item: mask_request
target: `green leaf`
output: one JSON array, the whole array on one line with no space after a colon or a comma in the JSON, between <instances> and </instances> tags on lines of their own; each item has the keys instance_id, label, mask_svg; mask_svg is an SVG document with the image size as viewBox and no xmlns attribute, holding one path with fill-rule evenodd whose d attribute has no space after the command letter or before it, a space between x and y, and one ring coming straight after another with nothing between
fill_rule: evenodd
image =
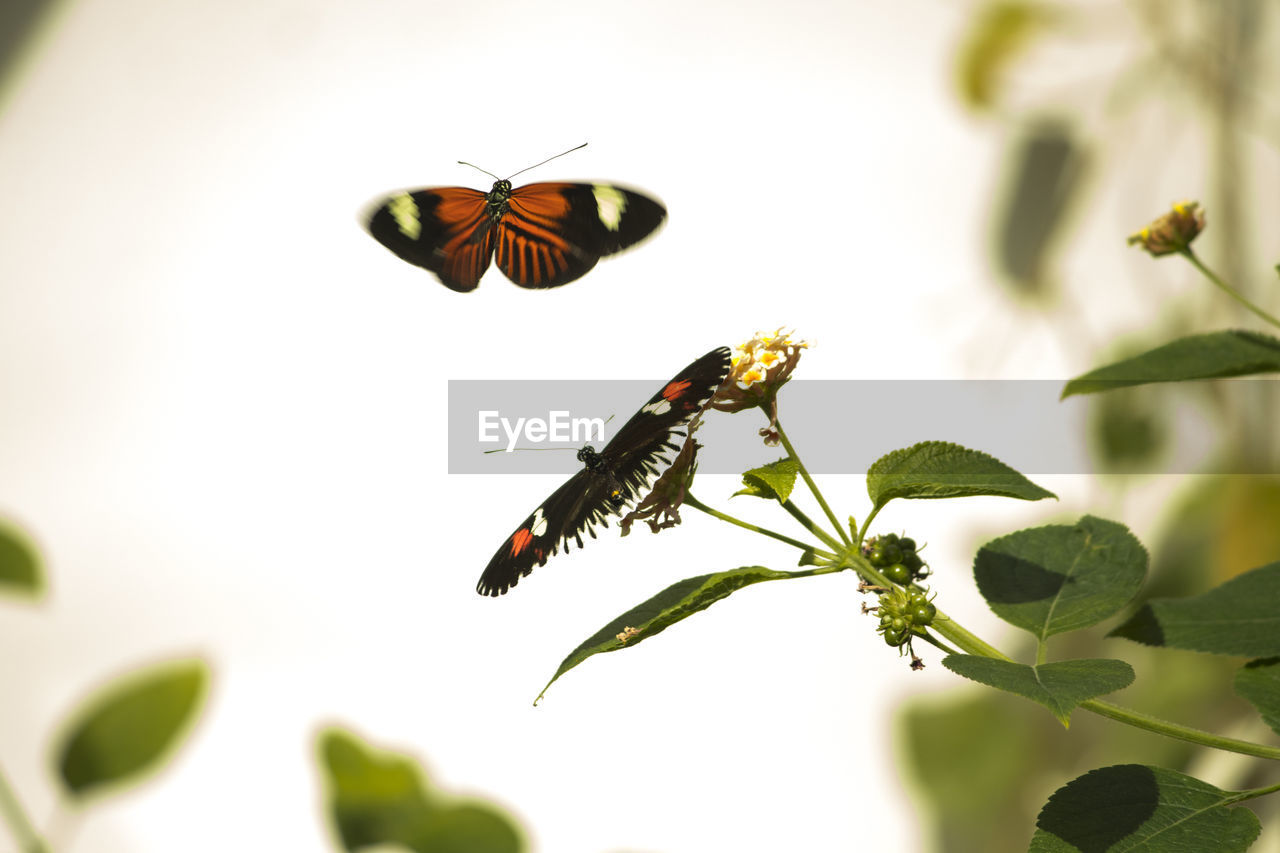
<instances>
[{"instance_id":1,"label":"green leaf","mask_svg":"<svg viewBox=\"0 0 1280 853\"><path fill-rule=\"evenodd\" d=\"M1230 377L1280 371L1280 339L1243 329L1210 333L1183 338L1137 356L1096 369L1069 381L1064 387L1061 398L1144 384Z\"/></svg>"},{"instance_id":2,"label":"green leaf","mask_svg":"<svg viewBox=\"0 0 1280 853\"><path fill-rule=\"evenodd\" d=\"M351 733L336 727L322 731L318 739L321 762L327 774L329 810L344 846L347 850L390 841L403 841L417 830L418 825L426 820L431 810L419 769L415 763L396 754L373 750Z\"/></svg>"},{"instance_id":3,"label":"green leaf","mask_svg":"<svg viewBox=\"0 0 1280 853\"><path fill-rule=\"evenodd\" d=\"M16 527L0 519L0 590L18 593L34 598L40 597L44 590L44 578L37 550L26 535Z\"/></svg>"},{"instance_id":4,"label":"green leaf","mask_svg":"<svg viewBox=\"0 0 1280 853\"><path fill-rule=\"evenodd\" d=\"M1075 526L1055 525L1019 531L986 543L975 557L974 573L979 590L993 611L1004 620L1035 635L1041 641L1055 634L1091 626L1118 612L1137 594L1147 571L1148 557L1143 545L1121 524L1086 515Z\"/></svg>"},{"instance_id":5,"label":"green leaf","mask_svg":"<svg viewBox=\"0 0 1280 853\"><path fill-rule=\"evenodd\" d=\"M1083 701L1128 687L1134 679L1133 669L1123 661L1107 659L1077 659L1031 666L1009 661L976 656L952 654L943 659L943 665L957 674L983 684L1030 699L1045 706L1067 727L1071 711Z\"/></svg>"},{"instance_id":6,"label":"green leaf","mask_svg":"<svg viewBox=\"0 0 1280 853\"><path fill-rule=\"evenodd\" d=\"M1260 713L1265 723L1276 733L1280 735L1280 656L1251 661L1238 671L1234 683L1235 692L1254 706Z\"/></svg>"},{"instance_id":7,"label":"green leaf","mask_svg":"<svg viewBox=\"0 0 1280 853\"><path fill-rule=\"evenodd\" d=\"M795 461L787 457L764 466L747 471L742 476L745 488L733 494L775 499L779 501L786 501L793 489L799 468Z\"/></svg>"},{"instance_id":8,"label":"green leaf","mask_svg":"<svg viewBox=\"0 0 1280 853\"><path fill-rule=\"evenodd\" d=\"M751 566L688 578L674 584L613 620L581 644L567 656L537 698L535 705L558 678L591 656L633 646L744 587L760 582L809 576L809 572L792 572L777 571L758 566Z\"/></svg>"},{"instance_id":9,"label":"green leaf","mask_svg":"<svg viewBox=\"0 0 1280 853\"><path fill-rule=\"evenodd\" d=\"M82 706L58 750L57 764L62 781L72 795L81 798L100 786L121 782L159 765L185 734L202 705L210 675L206 664L201 659L187 659L152 667L117 681L98 693Z\"/></svg>"},{"instance_id":10,"label":"green leaf","mask_svg":"<svg viewBox=\"0 0 1280 853\"><path fill-rule=\"evenodd\" d=\"M1153 599L1142 606L1131 618L1111 632L1110 636L1119 636L1148 645L1219 654L1255 657L1280 656L1280 561L1244 573L1199 596L1180 598Z\"/></svg>"},{"instance_id":11,"label":"green leaf","mask_svg":"<svg viewBox=\"0 0 1280 853\"><path fill-rule=\"evenodd\" d=\"M909 448L896 450L878 459L869 469L867 475L867 489L877 511L894 498L927 499L978 496L1000 496L1028 500L1038 500L1056 496L1032 483L1016 471L987 454L944 442L922 442Z\"/></svg>"},{"instance_id":12,"label":"green leaf","mask_svg":"<svg viewBox=\"0 0 1280 853\"><path fill-rule=\"evenodd\" d=\"M318 739L321 764L326 776L330 814L346 851L377 845L400 845L422 853L516 853L524 848L522 836L514 822L500 810L481 802L454 798L430 789L418 764L402 755L373 748L345 729L333 727L321 732Z\"/></svg>"},{"instance_id":13,"label":"green leaf","mask_svg":"<svg viewBox=\"0 0 1280 853\"><path fill-rule=\"evenodd\" d=\"M1037 818L1038 828L1028 849L1034 853L1103 853L1107 851L1148 851L1152 853L1189 853L1201 851L1233 853L1246 850L1259 834L1262 826L1254 813L1245 807L1228 808L1232 795L1192 777L1171 770L1140 765L1119 765L1094 770L1072 781L1052 795Z\"/></svg>"}]
</instances>

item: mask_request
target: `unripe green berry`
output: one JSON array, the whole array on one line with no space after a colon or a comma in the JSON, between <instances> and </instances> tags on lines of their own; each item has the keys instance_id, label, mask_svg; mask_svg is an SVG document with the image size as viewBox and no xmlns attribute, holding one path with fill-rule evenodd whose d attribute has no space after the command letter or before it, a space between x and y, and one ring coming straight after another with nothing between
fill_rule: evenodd
<instances>
[{"instance_id":1,"label":"unripe green berry","mask_svg":"<svg viewBox=\"0 0 1280 853\"><path fill-rule=\"evenodd\" d=\"M911 578L911 572L903 563L895 563L883 568L883 572L888 579L892 582L899 585L904 585L910 582Z\"/></svg>"}]
</instances>

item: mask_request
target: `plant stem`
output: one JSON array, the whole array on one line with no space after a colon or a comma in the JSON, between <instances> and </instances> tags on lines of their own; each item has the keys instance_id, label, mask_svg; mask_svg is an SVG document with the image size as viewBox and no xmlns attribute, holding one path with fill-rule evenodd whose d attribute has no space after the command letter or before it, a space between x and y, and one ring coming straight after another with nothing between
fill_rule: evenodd
<instances>
[{"instance_id":1,"label":"plant stem","mask_svg":"<svg viewBox=\"0 0 1280 853\"><path fill-rule=\"evenodd\" d=\"M938 648L948 654L959 654L956 650L952 649L940 640L931 632L919 638Z\"/></svg>"},{"instance_id":2,"label":"plant stem","mask_svg":"<svg viewBox=\"0 0 1280 853\"><path fill-rule=\"evenodd\" d=\"M780 502L781 506L807 529L835 551L843 550L841 544L820 527L792 502L788 499Z\"/></svg>"},{"instance_id":3,"label":"plant stem","mask_svg":"<svg viewBox=\"0 0 1280 853\"><path fill-rule=\"evenodd\" d=\"M1225 805L1238 803L1268 795L1280 791L1280 783L1270 786L1237 792L1237 795L1224 802Z\"/></svg>"},{"instance_id":4,"label":"plant stem","mask_svg":"<svg viewBox=\"0 0 1280 853\"><path fill-rule=\"evenodd\" d=\"M773 423L783 446L787 451L789 456L796 464L800 474L822 508L842 541L846 546L850 545L848 535L836 517L796 452L782 427L779 419L774 419Z\"/></svg>"},{"instance_id":5,"label":"plant stem","mask_svg":"<svg viewBox=\"0 0 1280 853\"><path fill-rule=\"evenodd\" d=\"M49 849L37 833L23 810L1 767L0 769L0 810L3 814L22 850L26 853L48 853Z\"/></svg>"},{"instance_id":6,"label":"plant stem","mask_svg":"<svg viewBox=\"0 0 1280 853\"><path fill-rule=\"evenodd\" d=\"M1013 661L997 649L962 627L954 620L950 618L939 608L935 615L933 623L929 626L931 631L949 640L965 652L969 654L1007 661Z\"/></svg>"},{"instance_id":7,"label":"plant stem","mask_svg":"<svg viewBox=\"0 0 1280 853\"><path fill-rule=\"evenodd\" d=\"M879 512L879 507L873 507L864 521L858 532L858 542L865 542L866 534L872 522Z\"/></svg>"},{"instance_id":8,"label":"plant stem","mask_svg":"<svg viewBox=\"0 0 1280 853\"><path fill-rule=\"evenodd\" d=\"M1078 707L1111 719L1159 734L1204 746L1272 760L1280 760L1280 748L1266 746L1246 741L1224 737L1200 730L1166 721L1152 716L1098 700L1089 700L1081 703Z\"/></svg>"},{"instance_id":9,"label":"plant stem","mask_svg":"<svg viewBox=\"0 0 1280 853\"><path fill-rule=\"evenodd\" d=\"M810 545L777 532L741 520L721 512L704 504L690 493L685 493L684 504L695 508L723 521L767 536L791 545L803 551L812 551L817 555L830 559L836 559L834 554L814 547Z\"/></svg>"},{"instance_id":10,"label":"plant stem","mask_svg":"<svg viewBox=\"0 0 1280 853\"><path fill-rule=\"evenodd\" d=\"M1189 246L1181 250L1181 254L1189 260L1201 273L1245 308L1272 325L1280 329L1280 320L1255 305L1237 290L1217 275L1202 262Z\"/></svg>"}]
</instances>

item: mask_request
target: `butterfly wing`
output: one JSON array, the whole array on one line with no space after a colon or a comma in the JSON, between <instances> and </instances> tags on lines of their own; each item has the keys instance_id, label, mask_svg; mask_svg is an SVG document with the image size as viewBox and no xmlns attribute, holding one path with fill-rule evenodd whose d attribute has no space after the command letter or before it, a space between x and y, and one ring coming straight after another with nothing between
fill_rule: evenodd
<instances>
[{"instance_id":1,"label":"butterfly wing","mask_svg":"<svg viewBox=\"0 0 1280 853\"><path fill-rule=\"evenodd\" d=\"M522 523L493 556L476 587L480 594L495 596L503 594L525 576L572 540L581 548L583 532L595 538L594 525L607 526L607 518L635 499L660 471L661 463L670 463L664 452L680 449L671 440L707 404L730 370L730 349L721 346L692 363L661 388L619 431L603 450L596 468L584 467L557 490Z\"/></svg>"},{"instance_id":2,"label":"butterfly wing","mask_svg":"<svg viewBox=\"0 0 1280 853\"><path fill-rule=\"evenodd\" d=\"M672 439L684 435L683 427L704 408L728 375L731 365L731 351L726 347L720 347L709 352L690 364L667 383L625 424L601 452L615 478L633 493L648 487L650 478L659 473L659 463L670 463L665 453L681 449Z\"/></svg>"},{"instance_id":3,"label":"butterfly wing","mask_svg":"<svg viewBox=\"0 0 1280 853\"><path fill-rule=\"evenodd\" d=\"M494 224L486 212L486 194L470 188L448 187L399 192L381 200L369 219L368 229L372 236L403 260L434 272L447 287L461 293L475 289L492 258L494 239Z\"/></svg>"},{"instance_id":4,"label":"butterfly wing","mask_svg":"<svg viewBox=\"0 0 1280 853\"><path fill-rule=\"evenodd\" d=\"M541 566L563 546L568 551L570 539L581 549L583 532L595 538L594 525L605 523L606 516L614 511L609 501L610 480L584 467L560 487L537 508L500 547L486 567L477 585L477 592L483 595L498 596L517 584L520 578L529 575L535 566Z\"/></svg>"},{"instance_id":5,"label":"butterfly wing","mask_svg":"<svg viewBox=\"0 0 1280 853\"><path fill-rule=\"evenodd\" d=\"M557 287L577 279L592 269L602 256L618 252L639 242L654 232L665 220L666 210L659 202L638 192L607 184L559 183L532 183L512 190L506 211L496 227L496 263L504 274L519 286L539 289Z\"/></svg>"}]
</instances>

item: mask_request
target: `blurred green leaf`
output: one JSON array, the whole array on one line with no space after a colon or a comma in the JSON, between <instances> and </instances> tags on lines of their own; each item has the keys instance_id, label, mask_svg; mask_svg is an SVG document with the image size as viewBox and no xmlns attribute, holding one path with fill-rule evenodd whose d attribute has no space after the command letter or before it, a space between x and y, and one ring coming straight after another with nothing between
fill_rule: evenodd
<instances>
[{"instance_id":1,"label":"blurred green leaf","mask_svg":"<svg viewBox=\"0 0 1280 853\"><path fill-rule=\"evenodd\" d=\"M1067 728L1071 711L1083 701L1122 689L1134 681L1134 671L1124 661L1105 659L1078 659L1030 666L1014 662L977 656L952 654L943 659L944 666L961 676L1032 700L1046 706Z\"/></svg>"},{"instance_id":2,"label":"blurred green leaf","mask_svg":"<svg viewBox=\"0 0 1280 853\"><path fill-rule=\"evenodd\" d=\"M674 584L613 620L581 644L567 656L537 698L535 705L558 678L591 656L632 646L663 631L668 627L706 608L742 588L759 582L808 576L808 572L791 573L753 566L688 578Z\"/></svg>"},{"instance_id":3,"label":"blurred green leaf","mask_svg":"<svg viewBox=\"0 0 1280 853\"><path fill-rule=\"evenodd\" d=\"M1280 655L1280 561L1242 574L1198 596L1173 599L1155 599L1144 604L1132 617L1109 634L1149 645L1218 654L1266 657Z\"/></svg>"},{"instance_id":4,"label":"blurred green leaf","mask_svg":"<svg viewBox=\"0 0 1280 853\"><path fill-rule=\"evenodd\" d=\"M1173 421L1170 396L1156 393L1154 389L1146 388L1133 390L1121 395L1100 395L1093 398L1090 408L1090 421L1091 445L1103 473L1141 473L1149 471L1169 443L1169 426Z\"/></svg>"},{"instance_id":5,"label":"blurred green leaf","mask_svg":"<svg viewBox=\"0 0 1280 853\"><path fill-rule=\"evenodd\" d=\"M1033 125L1028 133L1014 143L1014 150L1008 158L1014 165L1003 197L996 212L996 250L1001 271L1020 293L1042 296L1047 281L1044 271L1051 242L1061 228L1068 208L1078 186L1085 159L1083 151L1075 142L1065 122L1058 120L1040 120Z\"/></svg>"},{"instance_id":6,"label":"blurred green leaf","mask_svg":"<svg viewBox=\"0 0 1280 853\"><path fill-rule=\"evenodd\" d=\"M524 848L523 838L512 819L497 808L481 802L455 799L429 789L418 763L401 755L371 747L345 729L330 726L317 737L321 762L326 775L330 813L345 850L352 851L367 847L398 844L420 853L516 853Z\"/></svg>"},{"instance_id":7,"label":"blurred green leaf","mask_svg":"<svg viewBox=\"0 0 1280 853\"><path fill-rule=\"evenodd\" d=\"M42 596L45 585L38 552L25 533L7 522L0 520L0 591L12 592L35 598Z\"/></svg>"},{"instance_id":8,"label":"blurred green leaf","mask_svg":"<svg viewBox=\"0 0 1280 853\"><path fill-rule=\"evenodd\" d=\"M1046 737L1042 737L1041 715L1026 714L1024 704L1010 695L987 690L979 691L957 690L925 700L913 697L899 718L905 763L923 796L924 814L933 814L936 820L923 822L922 832L931 831L932 838L918 849L971 852L1015 849L1014 844L1025 844L1029 819L1022 812L1022 800L1032 776L1044 771ZM1049 751L1055 746L1049 737Z\"/></svg>"},{"instance_id":9,"label":"blurred green leaf","mask_svg":"<svg viewBox=\"0 0 1280 853\"><path fill-rule=\"evenodd\" d=\"M1145 577L1149 557L1141 544L1123 525L1086 515L1075 526L1055 525L1019 531L984 544L975 558L974 575L980 591L993 611L1004 620L1035 635L1040 642L1052 635L1091 626L1118 612L1136 595Z\"/></svg>"},{"instance_id":10,"label":"blurred green leaf","mask_svg":"<svg viewBox=\"0 0 1280 853\"><path fill-rule=\"evenodd\" d=\"M767 465L747 471L741 476L745 487L733 495L746 495L786 501L793 489L799 470L796 462L788 457L776 461Z\"/></svg>"},{"instance_id":11,"label":"blurred green leaf","mask_svg":"<svg viewBox=\"0 0 1280 853\"><path fill-rule=\"evenodd\" d=\"M1226 808L1233 795L1192 777L1171 770L1140 765L1119 765L1090 771L1054 793L1041 811L1030 847L1031 853L1099 853L1103 851L1140 850L1155 853L1232 853L1246 850L1262 830L1257 817L1248 808Z\"/></svg>"},{"instance_id":12,"label":"blurred green leaf","mask_svg":"<svg viewBox=\"0 0 1280 853\"><path fill-rule=\"evenodd\" d=\"M956 74L962 99L970 108L981 109L991 108L998 102L1001 84L1006 70L1052 18L1047 7L1040 4L1002 1L985 3L970 19L971 23L961 42L957 57Z\"/></svg>"},{"instance_id":13,"label":"blurred green leaf","mask_svg":"<svg viewBox=\"0 0 1280 853\"><path fill-rule=\"evenodd\" d=\"M1240 376L1280 371L1280 340L1270 336L1243 330L1232 330L1185 337L1137 356L1096 369L1067 382L1061 394L1061 399L1078 394L1087 394L1152 383L1185 381Z\"/></svg>"},{"instance_id":14,"label":"blurred green leaf","mask_svg":"<svg viewBox=\"0 0 1280 853\"><path fill-rule=\"evenodd\" d=\"M1280 735L1280 657L1267 658L1251 661L1238 671L1234 683L1235 692L1255 707L1267 725Z\"/></svg>"},{"instance_id":15,"label":"blurred green leaf","mask_svg":"<svg viewBox=\"0 0 1280 853\"><path fill-rule=\"evenodd\" d=\"M869 495L877 511L892 499L935 499L985 495L1037 500L1056 496L1032 483L1019 473L988 454L962 447L950 442L921 442L908 448L893 451L874 462L867 471L867 486Z\"/></svg>"},{"instance_id":16,"label":"blurred green leaf","mask_svg":"<svg viewBox=\"0 0 1280 853\"><path fill-rule=\"evenodd\" d=\"M203 702L209 678L208 668L202 660L194 658L154 666L114 682L83 704L58 751L57 764L62 781L72 795L81 798L98 787L123 781L158 765L185 735Z\"/></svg>"}]
</instances>

